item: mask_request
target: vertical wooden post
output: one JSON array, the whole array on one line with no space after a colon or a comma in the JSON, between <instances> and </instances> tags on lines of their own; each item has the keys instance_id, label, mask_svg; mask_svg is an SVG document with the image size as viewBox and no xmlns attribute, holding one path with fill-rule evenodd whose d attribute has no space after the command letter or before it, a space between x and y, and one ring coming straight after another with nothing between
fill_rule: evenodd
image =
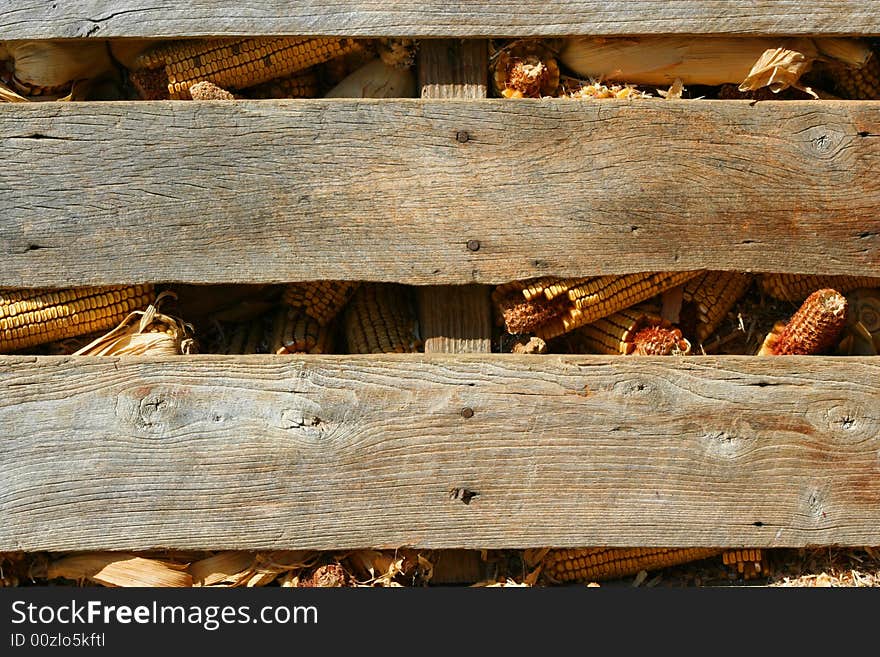
<instances>
[{"instance_id":1,"label":"vertical wooden post","mask_svg":"<svg viewBox=\"0 0 880 657\"><path fill-rule=\"evenodd\" d=\"M426 353L491 353L491 322L490 289L484 285L461 286L428 286L418 288L420 325ZM488 73L488 43L484 40L427 39L421 42L419 54L419 82L422 98L447 99L478 99L487 97Z\"/></svg>"}]
</instances>

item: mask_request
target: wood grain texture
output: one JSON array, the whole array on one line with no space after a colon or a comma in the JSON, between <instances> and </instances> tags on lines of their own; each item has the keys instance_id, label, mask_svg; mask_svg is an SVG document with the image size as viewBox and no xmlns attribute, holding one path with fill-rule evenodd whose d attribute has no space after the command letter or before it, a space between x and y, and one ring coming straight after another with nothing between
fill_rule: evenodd
<instances>
[{"instance_id":1,"label":"wood grain texture","mask_svg":"<svg viewBox=\"0 0 880 657\"><path fill-rule=\"evenodd\" d=\"M572 276L670 270L720 269L880 276L880 102L653 101L591 104L564 100L409 100L342 100L0 104L0 280L9 287L88 285L169 281L185 283L265 283L321 279L359 279L420 284L492 284L544 275Z\"/></svg>"},{"instance_id":2,"label":"wood grain texture","mask_svg":"<svg viewBox=\"0 0 880 657\"><path fill-rule=\"evenodd\" d=\"M424 353L491 353L492 313L490 297L491 287L480 285L466 286L422 286L418 288L419 325L424 344Z\"/></svg>"},{"instance_id":3,"label":"wood grain texture","mask_svg":"<svg viewBox=\"0 0 880 657\"><path fill-rule=\"evenodd\" d=\"M424 343L424 353L490 353L492 332L490 297L490 287L481 285L463 286L422 286L418 288L419 323ZM483 40L429 40L421 44L418 55L420 97L428 99L478 99L488 97L488 42Z\"/></svg>"},{"instance_id":4,"label":"wood grain texture","mask_svg":"<svg viewBox=\"0 0 880 657\"><path fill-rule=\"evenodd\" d=\"M0 6L0 39L209 36L214 35L267 35L436 36L458 37L593 34L597 35L674 33L683 34L814 34L880 33L880 3L875 0L760 0L746 3L738 0L572 0L461 2L430 0L299 0L294 3L278 0L195 0L185 3L158 3L153 0L85 0L51 3L36 0L12 0Z\"/></svg>"},{"instance_id":5,"label":"wood grain texture","mask_svg":"<svg viewBox=\"0 0 880 657\"><path fill-rule=\"evenodd\" d=\"M160 360L28 357L0 357L0 518L0 550L185 549L351 548L412 545L430 548L490 548L540 546L729 546L878 545L880 533L880 358L714 357L669 358L489 356L423 356L366 357L197 357Z\"/></svg>"},{"instance_id":6,"label":"wood grain texture","mask_svg":"<svg viewBox=\"0 0 880 657\"><path fill-rule=\"evenodd\" d=\"M428 99L477 99L486 98L488 93L488 42L483 40L438 39L427 40L420 44L418 55L418 66L420 97Z\"/></svg>"}]
</instances>

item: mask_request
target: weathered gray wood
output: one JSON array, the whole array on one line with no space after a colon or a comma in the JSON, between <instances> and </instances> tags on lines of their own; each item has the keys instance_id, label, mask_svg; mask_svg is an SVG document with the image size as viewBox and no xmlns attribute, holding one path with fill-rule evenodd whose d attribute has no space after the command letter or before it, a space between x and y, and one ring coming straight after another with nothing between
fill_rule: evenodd
<instances>
[{"instance_id":1,"label":"weathered gray wood","mask_svg":"<svg viewBox=\"0 0 880 657\"><path fill-rule=\"evenodd\" d=\"M481 285L469 285L467 286L425 286L417 288L418 295L419 323L425 353L491 353L492 315L490 301L490 287Z\"/></svg>"},{"instance_id":2,"label":"weathered gray wood","mask_svg":"<svg viewBox=\"0 0 880 657\"><path fill-rule=\"evenodd\" d=\"M419 323L426 353L490 353L492 332L490 300L490 288L480 285L463 286L422 286L418 288ZM484 40L428 40L421 44L418 55L420 97L428 99L475 99L486 98L488 93L488 42Z\"/></svg>"},{"instance_id":3,"label":"weathered gray wood","mask_svg":"<svg viewBox=\"0 0 880 657\"><path fill-rule=\"evenodd\" d=\"M1 104L0 113L0 282L16 287L167 281L205 283L266 283L323 278L383 280L417 284L497 283L543 275L582 275L657 270L718 269L880 275L880 102L843 102L647 101L615 104L519 100L432 101L412 100L257 101L230 103L161 102Z\"/></svg>"},{"instance_id":4,"label":"weathered gray wood","mask_svg":"<svg viewBox=\"0 0 880 657\"><path fill-rule=\"evenodd\" d=\"M184 3L159 3L154 0L85 0L51 3L40 0L11 0L0 6L0 38L144 37L280 34L302 35L405 36L447 36L451 37L592 34L647 34L660 33L745 34L880 33L880 3L875 0L764 0L746 2L739 0L572 0L461 2L430 0L299 0L295 2L276 0L194 0Z\"/></svg>"},{"instance_id":5,"label":"weathered gray wood","mask_svg":"<svg viewBox=\"0 0 880 657\"><path fill-rule=\"evenodd\" d=\"M880 358L677 358L464 356L418 357L197 357L166 360L8 357L0 358L0 550L181 549L345 548L413 545L429 548L492 548L555 545L730 546L877 545L880 533Z\"/></svg>"},{"instance_id":6,"label":"weathered gray wood","mask_svg":"<svg viewBox=\"0 0 880 657\"><path fill-rule=\"evenodd\" d=\"M420 44L418 55L418 66L420 97L428 99L477 99L486 98L488 93L488 42L484 40L437 39L427 40Z\"/></svg>"}]
</instances>

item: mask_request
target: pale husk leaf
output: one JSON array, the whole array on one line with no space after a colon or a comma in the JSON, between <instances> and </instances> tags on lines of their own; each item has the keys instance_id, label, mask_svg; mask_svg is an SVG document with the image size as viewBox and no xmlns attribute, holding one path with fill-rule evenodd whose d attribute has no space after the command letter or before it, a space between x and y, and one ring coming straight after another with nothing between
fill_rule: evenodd
<instances>
[{"instance_id":1,"label":"pale husk leaf","mask_svg":"<svg viewBox=\"0 0 880 657\"><path fill-rule=\"evenodd\" d=\"M0 102L30 102L29 99L17 93L12 89L0 81Z\"/></svg>"},{"instance_id":2,"label":"pale husk leaf","mask_svg":"<svg viewBox=\"0 0 880 657\"><path fill-rule=\"evenodd\" d=\"M77 80L97 77L112 70L112 64L105 41L87 42L27 41L17 41L7 44L9 54L14 63L14 73L16 78L23 83L33 86L51 88L62 86Z\"/></svg>"},{"instance_id":3,"label":"pale husk leaf","mask_svg":"<svg viewBox=\"0 0 880 657\"><path fill-rule=\"evenodd\" d=\"M616 80L633 84L655 85L662 87L672 85L678 77L684 85L718 85L731 83L740 84L752 76L751 86L764 78L774 85L774 91L797 83L799 78L818 59L841 59L848 62L861 61L865 46L854 40L838 39L783 39L772 37L673 37L610 38L576 37L568 39L560 55L561 62L582 77L601 80Z\"/></svg>"},{"instance_id":4,"label":"pale husk leaf","mask_svg":"<svg viewBox=\"0 0 880 657\"><path fill-rule=\"evenodd\" d=\"M356 70L345 78L326 94L325 98L407 98L416 96L416 82L415 77L411 70L388 65L380 59L376 59Z\"/></svg>"},{"instance_id":5,"label":"pale husk leaf","mask_svg":"<svg viewBox=\"0 0 880 657\"><path fill-rule=\"evenodd\" d=\"M139 55L160 43L162 41L147 39L114 39L109 42L112 55L120 64L129 69L134 69L136 66L136 61Z\"/></svg>"},{"instance_id":6,"label":"pale husk leaf","mask_svg":"<svg viewBox=\"0 0 880 657\"><path fill-rule=\"evenodd\" d=\"M173 293L165 291L144 311L133 311L114 329L78 350L73 355L114 356L157 355L177 355L192 352L193 342L189 335L191 327L179 319L158 312L159 307L164 298L174 297Z\"/></svg>"},{"instance_id":7,"label":"pale husk leaf","mask_svg":"<svg viewBox=\"0 0 880 657\"><path fill-rule=\"evenodd\" d=\"M148 559L125 553L100 552L68 556L50 563L48 567L47 576L50 580L59 577L78 581L85 579L110 587L190 587L193 583L191 575L181 569L182 566L154 559Z\"/></svg>"},{"instance_id":8,"label":"pale husk leaf","mask_svg":"<svg viewBox=\"0 0 880 657\"><path fill-rule=\"evenodd\" d=\"M234 551L228 551L219 553L193 563L187 569L192 577L195 586L210 586L228 582L238 582L246 574L251 574L257 558L254 553Z\"/></svg>"}]
</instances>

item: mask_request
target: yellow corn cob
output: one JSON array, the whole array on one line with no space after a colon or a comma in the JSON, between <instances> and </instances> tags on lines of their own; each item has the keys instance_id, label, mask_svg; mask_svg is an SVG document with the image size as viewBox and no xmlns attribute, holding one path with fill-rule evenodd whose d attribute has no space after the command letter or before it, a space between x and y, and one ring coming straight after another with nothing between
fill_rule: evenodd
<instances>
[{"instance_id":1,"label":"yellow corn cob","mask_svg":"<svg viewBox=\"0 0 880 657\"><path fill-rule=\"evenodd\" d=\"M506 98L537 98L555 94L560 82L560 71L556 59L544 46L536 42L518 41L498 52L493 63L493 83L497 93Z\"/></svg>"},{"instance_id":2,"label":"yellow corn cob","mask_svg":"<svg viewBox=\"0 0 880 657\"><path fill-rule=\"evenodd\" d=\"M331 348L330 343L331 333L324 327L320 326L318 322L298 309L290 308L283 308L275 314L270 345L270 353L281 354L298 354L302 353L315 354L328 353Z\"/></svg>"},{"instance_id":3,"label":"yellow corn cob","mask_svg":"<svg viewBox=\"0 0 880 657\"><path fill-rule=\"evenodd\" d=\"M674 272L670 273L644 273L619 276L604 276L591 279L568 290L566 294L569 304L564 313L536 329L536 334L546 340L590 323L650 298L667 290L682 284L696 276L699 272Z\"/></svg>"},{"instance_id":4,"label":"yellow corn cob","mask_svg":"<svg viewBox=\"0 0 880 657\"><path fill-rule=\"evenodd\" d=\"M846 323L847 309L847 299L834 289L821 289L810 295L787 324L778 323L764 341L757 355L810 355L822 353L835 345Z\"/></svg>"},{"instance_id":5,"label":"yellow corn cob","mask_svg":"<svg viewBox=\"0 0 880 657\"><path fill-rule=\"evenodd\" d=\"M876 50L863 67L859 68L839 67L834 71L835 87L836 93L845 99L864 100L880 100L880 56Z\"/></svg>"},{"instance_id":6,"label":"yellow corn cob","mask_svg":"<svg viewBox=\"0 0 880 657\"><path fill-rule=\"evenodd\" d=\"M249 321L237 323L231 329L225 345L220 348L221 352L227 354L247 354L268 353L268 347L266 339L267 326L265 317L258 317Z\"/></svg>"},{"instance_id":7,"label":"yellow corn cob","mask_svg":"<svg viewBox=\"0 0 880 657\"><path fill-rule=\"evenodd\" d=\"M577 339L588 352L616 355L688 355L691 350L691 344L683 338L680 330L672 327L671 323L651 312L649 308L635 307L611 315L579 329Z\"/></svg>"},{"instance_id":8,"label":"yellow corn cob","mask_svg":"<svg viewBox=\"0 0 880 657\"><path fill-rule=\"evenodd\" d=\"M823 288L832 288L844 294L861 287L869 288L880 287L880 278L841 275L831 276L826 276L786 274L764 274L759 278L760 286L764 293L776 299L797 303L803 302L811 293Z\"/></svg>"},{"instance_id":9,"label":"yellow corn cob","mask_svg":"<svg viewBox=\"0 0 880 657\"><path fill-rule=\"evenodd\" d=\"M115 286L107 287L60 289L0 290L0 352L14 351L41 344L101 331L115 327L133 310L148 307L153 295L152 286Z\"/></svg>"},{"instance_id":10,"label":"yellow corn cob","mask_svg":"<svg viewBox=\"0 0 880 657\"><path fill-rule=\"evenodd\" d=\"M360 47L354 39L321 38L260 38L199 40L170 42L149 50L136 59L135 68L153 69L164 68L168 81L168 91L171 99L189 99L189 86L205 79L223 88L235 90L250 87L292 74L346 53Z\"/></svg>"},{"instance_id":11,"label":"yellow corn cob","mask_svg":"<svg viewBox=\"0 0 880 657\"><path fill-rule=\"evenodd\" d=\"M751 579L763 575L765 576L769 574L769 570L761 549L739 549L735 550L727 550L722 555L723 565L735 567L738 573L745 579Z\"/></svg>"},{"instance_id":12,"label":"yellow corn cob","mask_svg":"<svg viewBox=\"0 0 880 657\"><path fill-rule=\"evenodd\" d=\"M682 564L718 555L723 550L711 548L642 548L626 549L606 548L553 549L544 558L544 573L552 580L557 582L590 581L617 579L634 575L643 570L649 571Z\"/></svg>"},{"instance_id":13,"label":"yellow corn cob","mask_svg":"<svg viewBox=\"0 0 880 657\"><path fill-rule=\"evenodd\" d=\"M342 281L324 280L289 284L286 288L283 297L284 302L294 308L300 308L308 315L318 321L321 326L325 326L333 320L349 301L361 283Z\"/></svg>"},{"instance_id":14,"label":"yellow corn cob","mask_svg":"<svg viewBox=\"0 0 880 657\"><path fill-rule=\"evenodd\" d=\"M318 81L314 70L309 69L289 76L274 79L262 84L251 87L246 92L247 98L260 99L301 98L315 97L318 93Z\"/></svg>"},{"instance_id":15,"label":"yellow corn cob","mask_svg":"<svg viewBox=\"0 0 880 657\"><path fill-rule=\"evenodd\" d=\"M693 315L696 324L694 334L699 341L703 341L713 334L731 309L748 290L752 279L751 275L732 272L707 271L690 280L684 287L683 298L687 308Z\"/></svg>"},{"instance_id":16,"label":"yellow corn cob","mask_svg":"<svg viewBox=\"0 0 880 657\"><path fill-rule=\"evenodd\" d=\"M643 273L615 276L565 279L545 278L497 287L492 297L509 333L533 333L546 340L591 323L679 285L698 275L700 272L673 272L669 273Z\"/></svg>"},{"instance_id":17,"label":"yellow corn cob","mask_svg":"<svg viewBox=\"0 0 880 657\"><path fill-rule=\"evenodd\" d=\"M393 353L417 352L422 344L418 335L417 315L408 289L400 285L390 284L365 284L358 289L347 310L345 321L346 335L350 354Z\"/></svg>"}]
</instances>

